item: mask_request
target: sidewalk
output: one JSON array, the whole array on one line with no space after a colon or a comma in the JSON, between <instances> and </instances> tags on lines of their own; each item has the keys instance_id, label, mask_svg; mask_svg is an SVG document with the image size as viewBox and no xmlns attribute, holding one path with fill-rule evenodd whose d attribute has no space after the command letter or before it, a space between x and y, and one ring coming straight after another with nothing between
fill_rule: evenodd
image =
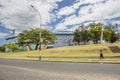
<instances>
[{"instance_id":1,"label":"sidewalk","mask_svg":"<svg viewBox=\"0 0 120 80\"><path fill-rule=\"evenodd\" d=\"M115 63L120 64L120 58L106 58L102 59L96 58L42 58L42 60L40 61L45 62L71 62L75 63L73 62L77 63L75 62L80 63L102 63L100 62L105 63ZM2 58L11 59L22 60L26 60L39 61L39 58L35 58L23 57L16 56L12 57L0 57Z\"/></svg>"},{"instance_id":2,"label":"sidewalk","mask_svg":"<svg viewBox=\"0 0 120 80\"><path fill-rule=\"evenodd\" d=\"M55 60L120 60L120 58L106 58L102 59L96 58L45 58L43 59Z\"/></svg>"}]
</instances>

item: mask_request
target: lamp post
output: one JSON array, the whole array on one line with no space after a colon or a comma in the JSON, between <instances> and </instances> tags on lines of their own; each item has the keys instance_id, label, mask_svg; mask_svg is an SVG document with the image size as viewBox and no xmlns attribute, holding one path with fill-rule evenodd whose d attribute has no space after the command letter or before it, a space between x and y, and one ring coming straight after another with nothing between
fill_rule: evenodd
<instances>
[{"instance_id":1,"label":"lamp post","mask_svg":"<svg viewBox=\"0 0 120 80\"><path fill-rule=\"evenodd\" d=\"M30 6L38 13L40 20L40 25L39 26L40 30L39 37L40 41L38 49L39 51L39 59L40 61L42 57L41 53L42 55L41 46L41 15L37 9L32 5Z\"/></svg>"},{"instance_id":2,"label":"lamp post","mask_svg":"<svg viewBox=\"0 0 120 80\"><path fill-rule=\"evenodd\" d=\"M101 29L101 34L100 39L102 45L103 42L103 25Z\"/></svg>"}]
</instances>

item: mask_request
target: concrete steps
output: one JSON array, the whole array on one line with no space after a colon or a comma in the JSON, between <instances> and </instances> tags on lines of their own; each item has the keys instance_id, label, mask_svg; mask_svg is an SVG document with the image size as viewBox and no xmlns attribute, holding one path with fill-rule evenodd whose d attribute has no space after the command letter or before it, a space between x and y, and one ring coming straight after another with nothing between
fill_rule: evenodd
<instances>
[{"instance_id":1,"label":"concrete steps","mask_svg":"<svg viewBox=\"0 0 120 80\"><path fill-rule=\"evenodd\" d=\"M118 46L109 46L110 50L114 53L120 53L120 50Z\"/></svg>"}]
</instances>

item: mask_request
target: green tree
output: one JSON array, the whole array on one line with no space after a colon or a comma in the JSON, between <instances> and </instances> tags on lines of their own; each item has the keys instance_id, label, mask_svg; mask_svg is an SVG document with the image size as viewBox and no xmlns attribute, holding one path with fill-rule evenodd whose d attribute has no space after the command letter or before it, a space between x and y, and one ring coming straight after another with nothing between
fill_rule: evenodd
<instances>
[{"instance_id":1,"label":"green tree","mask_svg":"<svg viewBox=\"0 0 120 80\"><path fill-rule=\"evenodd\" d=\"M111 31L107 29L105 29L103 33L104 34L103 38L106 42L110 42L111 35Z\"/></svg>"},{"instance_id":2,"label":"green tree","mask_svg":"<svg viewBox=\"0 0 120 80\"><path fill-rule=\"evenodd\" d=\"M88 30L83 30L80 32L81 36L81 42L84 42L85 45L90 39L90 35Z\"/></svg>"},{"instance_id":3,"label":"green tree","mask_svg":"<svg viewBox=\"0 0 120 80\"><path fill-rule=\"evenodd\" d=\"M119 36L112 28L112 26L103 26L103 24L99 23L90 23L89 25L89 29L86 29L84 25L80 26L79 27L75 29L74 34L74 41L76 41L79 45L80 42L84 42L85 45L87 41L88 42L90 40L92 40L94 43L95 44L99 43L97 42L100 41L102 30L102 26L104 28L103 33L103 39L107 42L113 43L114 42L119 38Z\"/></svg>"},{"instance_id":4,"label":"green tree","mask_svg":"<svg viewBox=\"0 0 120 80\"><path fill-rule=\"evenodd\" d=\"M81 40L80 29L78 28L76 29L75 29L74 33L74 37L73 41L76 42L77 42L78 46Z\"/></svg>"},{"instance_id":5,"label":"green tree","mask_svg":"<svg viewBox=\"0 0 120 80\"><path fill-rule=\"evenodd\" d=\"M90 27L89 32L91 40L95 43L93 44L97 44L100 39L101 34L102 24L100 23L90 23L89 25Z\"/></svg>"},{"instance_id":6,"label":"green tree","mask_svg":"<svg viewBox=\"0 0 120 80\"><path fill-rule=\"evenodd\" d=\"M111 35L110 42L113 43L117 40L118 40L119 36L115 31L111 30Z\"/></svg>"},{"instance_id":7,"label":"green tree","mask_svg":"<svg viewBox=\"0 0 120 80\"><path fill-rule=\"evenodd\" d=\"M111 32L112 28L111 27L113 26L104 26L104 28L103 37L106 42L110 42L111 36Z\"/></svg>"},{"instance_id":8,"label":"green tree","mask_svg":"<svg viewBox=\"0 0 120 80\"><path fill-rule=\"evenodd\" d=\"M0 47L0 52L5 52L5 47L6 49L5 45L1 46Z\"/></svg>"},{"instance_id":9,"label":"green tree","mask_svg":"<svg viewBox=\"0 0 120 80\"><path fill-rule=\"evenodd\" d=\"M82 25L78 27L74 32L74 41L76 41L79 45L80 42L84 42L85 45L90 39L89 34L89 32L84 25Z\"/></svg>"},{"instance_id":10,"label":"green tree","mask_svg":"<svg viewBox=\"0 0 120 80\"><path fill-rule=\"evenodd\" d=\"M119 37L118 32L117 34L114 30L113 31L111 27L113 26L105 26L104 33L104 40L111 43L115 42Z\"/></svg>"},{"instance_id":11,"label":"green tree","mask_svg":"<svg viewBox=\"0 0 120 80\"><path fill-rule=\"evenodd\" d=\"M50 44L54 44L56 39L56 36L47 30L43 29L36 28L36 29L25 30L21 33L19 34L18 43L21 45L30 45L28 44L33 43L36 45L35 49L37 50L38 47L40 43L40 30L41 32L41 42L42 40L41 44L46 44L44 45ZM29 46L29 47L30 47L31 46Z\"/></svg>"},{"instance_id":12,"label":"green tree","mask_svg":"<svg viewBox=\"0 0 120 80\"><path fill-rule=\"evenodd\" d=\"M11 49L12 52L16 51L14 50L19 50L19 47L17 45L13 44L6 44L7 48Z\"/></svg>"}]
</instances>

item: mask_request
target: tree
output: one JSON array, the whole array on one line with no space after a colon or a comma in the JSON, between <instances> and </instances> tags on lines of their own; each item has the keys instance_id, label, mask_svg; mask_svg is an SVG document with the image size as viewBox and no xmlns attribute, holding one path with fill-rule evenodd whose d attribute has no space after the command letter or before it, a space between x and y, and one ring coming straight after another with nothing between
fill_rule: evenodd
<instances>
[{"instance_id":1,"label":"tree","mask_svg":"<svg viewBox=\"0 0 120 80\"><path fill-rule=\"evenodd\" d=\"M88 42L90 39L89 35L89 31L87 29L84 25L82 25L78 27L74 32L74 41L76 41L79 45L80 42L84 42L85 45L87 41Z\"/></svg>"},{"instance_id":2,"label":"tree","mask_svg":"<svg viewBox=\"0 0 120 80\"><path fill-rule=\"evenodd\" d=\"M80 29L78 28L76 29L75 29L74 33L74 37L73 41L76 42L77 42L78 46L81 40Z\"/></svg>"},{"instance_id":3,"label":"tree","mask_svg":"<svg viewBox=\"0 0 120 80\"><path fill-rule=\"evenodd\" d=\"M7 48L11 49L12 52L16 51L14 50L19 50L19 47L17 45L13 44L6 44Z\"/></svg>"},{"instance_id":4,"label":"tree","mask_svg":"<svg viewBox=\"0 0 120 80\"><path fill-rule=\"evenodd\" d=\"M106 42L110 42L111 36L111 32L112 28L111 27L113 26L104 26L103 37Z\"/></svg>"},{"instance_id":5,"label":"tree","mask_svg":"<svg viewBox=\"0 0 120 80\"><path fill-rule=\"evenodd\" d=\"M104 34L103 37L106 42L110 42L111 36L111 31L107 29L105 29L103 33Z\"/></svg>"},{"instance_id":6,"label":"tree","mask_svg":"<svg viewBox=\"0 0 120 80\"><path fill-rule=\"evenodd\" d=\"M115 31L111 30L111 35L110 42L113 43L119 38L119 36L116 32L115 34Z\"/></svg>"},{"instance_id":7,"label":"tree","mask_svg":"<svg viewBox=\"0 0 120 80\"><path fill-rule=\"evenodd\" d=\"M102 30L104 27L103 34L103 39L108 42L112 43L116 41L119 37L119 36L112 28L112 26L103 26L103 24L99 23L90 23L89 25L89 29L87 29L84 25L80 26L79 27L75 29L74 34L74 41L76 41L79 45L80 42L84 42L85 45L87 41L88 42L90 40L92 40L94 43L95 44L99 43L97 42L100 41Z\"/></svg>"},{"instance_id":8,"label":"tree","mask_svg":"<svg viewBox=\"0 0 120 80\"><path fill-rule=\"evenodd\" d=\"M95 24L97 23L91 23L89 24L90 28L89 31L91 40L95 43L93 44L97 44L100 39L101 34L102 24L100 23Z\"/></svg>"},{"instance_id":9,"label":"tree","mask_svg":"<svg viewBox=\"0 0 120 80\"><path fill-rule=\"evenodd\" d=\"M0 52L5 52L5 45L1 46L0 47Z\"/></svg>"},{"instance_id":10,"label":"tree","mask_svg":"<svg viewBox=\"0 0 120 80\"><path fill-rule=\"evenodd\" d=\"M113 31L111 27L113 26L105 26L104 35L104 40L111 43L115 42L119 37L119 36L114 30Z\"/></svg>"},{"instance_id":11,"label":"tree","mask_svg":"<svg viewBox=\"0 0 120 80\"><path fill-rule=\"evenodd\" d=\"M36 51L40 43L43 44L47 45L48 44L54 44L55 42L56 36L47 30L43 29L36 28L36 29L25 30L21 33L19 34L18 43L21 45L29 45L29 49L30 47L31 46L28 44L33 43L36 45L35 49ZM41 32L41 41L43 42L40 42L40 30Z\"/></svg>"},{"instance_id":12,"label":"tree","mask_svg":"<svg viewBox=\"0 0 120 80\"><path fill-rule=\"evenodd\" d=\"M82 30L80 34L81 34L81 41L84 42L85 45L90 39L90 36L88 35L90 35L88 30Z\"/></svg>"}]
</instances>

